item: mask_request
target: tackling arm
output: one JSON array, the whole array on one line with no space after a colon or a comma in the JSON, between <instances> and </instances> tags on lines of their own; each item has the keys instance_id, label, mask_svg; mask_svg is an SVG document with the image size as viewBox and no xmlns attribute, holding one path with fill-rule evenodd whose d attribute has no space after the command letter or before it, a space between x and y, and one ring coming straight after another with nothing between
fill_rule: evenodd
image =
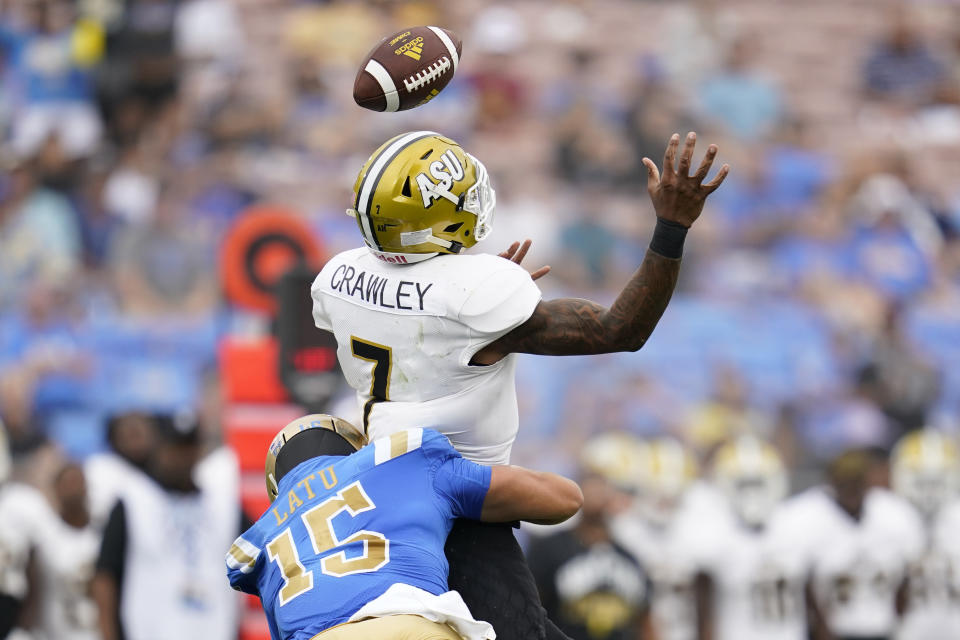
<instances>
[{"instance_id":1,"label":"tackling arm","mask_svg":"<svg viewBox=\"0 0 960 640\"><path fill-rule=\"evenodd\" d=\"M652 249L646 253L643 263L624 288L611 308L583 299L563 299L541 302L526 322L476 353L470 363L478 365L493 364L512 352L548 355L584 355L638 350L651 335L670 300L678 278L680 263L678 251L676 258L667 257ZM648 190L658 218L658 227L671 228L670 234L683 233L699 217L707 196L719 187L730 169L725 164L711 182L703 184L718 150L714 144L710 146L698 170L691 176L689 172L696 139L695 134L689 133L677 167L673 168L680 137L675 134L671 139L664 157L662 176L651 159L643 159L648 173ZM675 236L667 246L677 246Z\"/></svg>"},{"instance_id":2,"label":"tackling arm","mask_svg":"<svg viewBox=\"0 0 960 640\"><path fill-rule=\"evenodd\" d=\"M534 471L516 466L493 466L490 482L482 507L481 520L489 522L507 522L521 520L538 524L555 524L565 521L579 511L583 501L583 496L578 485L573 481L553 473Z\"/></svg>"}]
</instances>

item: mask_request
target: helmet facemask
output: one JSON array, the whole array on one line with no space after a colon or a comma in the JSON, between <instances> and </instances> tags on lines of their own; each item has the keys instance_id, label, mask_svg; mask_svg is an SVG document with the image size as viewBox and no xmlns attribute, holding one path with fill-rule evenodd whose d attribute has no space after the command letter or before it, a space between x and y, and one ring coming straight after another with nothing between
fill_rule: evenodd
<instances>
[{"instance_id":1,"label":"helmet facemask","mask_svg":"<svg viewBox=\"0 0 960 640\"><path fill-rule=\"evenodd\" d=\"M474 163L476 172L476 182L465 192L461 209L477 215L477 221L474 230L474 238L479 242L489 235L492 229L496 203L496 194L490 182L488 173L484 165L474 156L467 154L468 158Z\"/></svg>"},{"instance_id":2,"label":"helmet facemask","mask_svg":"<svg viewBox=\"0 0 960 640\"><path fill-rule=\"evenodd\" d=\"M726 482L724 488L730 500L734 510L743 523L752 528L760 528L766 524L770 516L785 496L786 492L786 479L780 474L774 473L762 475L745 475Z\"/></svg>"}]
</instances>

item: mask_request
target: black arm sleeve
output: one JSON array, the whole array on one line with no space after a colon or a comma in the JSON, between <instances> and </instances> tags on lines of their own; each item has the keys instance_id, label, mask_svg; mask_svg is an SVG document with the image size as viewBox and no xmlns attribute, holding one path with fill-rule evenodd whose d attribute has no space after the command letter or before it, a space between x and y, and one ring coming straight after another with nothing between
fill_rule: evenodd
<instances>
[{"instance_id":1,"label":"black arm sleeve","mask_svg":"<svg viewBox=\"0 0 960 640\"><path fill-rule=\"evenodd\" d=\"M5 639L14 626L18 618L20 607L20 603L17 599L10 595L4 594L0 594L0 639Z\"/></svg>"},{"instance_id":2,"label":"black arm sleeve","mask_svg":"<svg viewBox=\"0 0 960 640\"><path fill-rule=\"evenodd\" d=\"M123 501L118 501L111 511L104 533L100 551L96 564L96 570L108 573L116 579L118 587L122 582L125 564L127 533L125 510Z\"/></svg>"}]
</instances>

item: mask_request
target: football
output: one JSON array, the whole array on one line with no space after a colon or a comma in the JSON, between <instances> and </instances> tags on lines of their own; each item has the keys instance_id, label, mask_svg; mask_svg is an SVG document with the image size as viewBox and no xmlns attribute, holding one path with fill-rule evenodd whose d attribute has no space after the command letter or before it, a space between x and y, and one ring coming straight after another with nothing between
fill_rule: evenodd
<instances>
[{"instance_id":1,"label":"football","mask_svg":"<svg viewBox=\"0 0 960 640\"><path fill-rule=\"evenodd\" d=\"M360 106L371 110L395 112L414 108L427 102L437 95L451 80L458 67L462 46L460 38L449 30L433 26L419 26L406 29L385 38L373 48L361 65L355 80L354 91L355 102Z\"/></svg>"}]
</instances>

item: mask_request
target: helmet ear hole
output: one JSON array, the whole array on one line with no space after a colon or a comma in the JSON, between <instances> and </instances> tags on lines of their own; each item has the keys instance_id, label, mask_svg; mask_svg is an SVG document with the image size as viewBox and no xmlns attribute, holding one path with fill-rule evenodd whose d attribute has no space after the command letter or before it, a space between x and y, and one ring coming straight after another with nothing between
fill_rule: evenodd
<instances>
[{"instance_id":1,"label":"helmet ear hole","mask_svg":"<svg viewBox=\"0 0 960 640\"><path fill-rule=\"evenodd\" d=\"M401 192L404 196L409 198L412 197L412 193L410 185L410 180L409 176L407 176L402 187Z\"/></svg>"},{"instance_id":2,"label":"helmet ear hole","mask_svg":"<svg viewBox=\"0 0 960 640\"><path fill-rule=\"evenodd\" d=\"M454 233L462 227L464 223L460 222L449 225L445 228L444 227L444 232L449 233Z\"/></svg>"}]
</instances>

